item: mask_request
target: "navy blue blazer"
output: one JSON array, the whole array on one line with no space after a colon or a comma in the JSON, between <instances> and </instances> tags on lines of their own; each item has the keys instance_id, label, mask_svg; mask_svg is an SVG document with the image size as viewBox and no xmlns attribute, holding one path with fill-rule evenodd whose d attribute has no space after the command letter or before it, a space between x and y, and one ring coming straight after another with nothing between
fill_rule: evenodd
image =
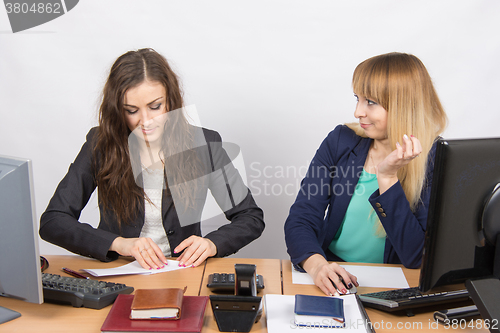
<instances>
[{"instance_id":1,"label":"navy blue blazer","mask_svg":"<svg viewBox=\"0 0 500 333\"><path fill-rule=\"evenodd\" d=\"M333 130L322 143L311 162L307 174L301 183L301 187L295 202L291 207L284 227L286 246L292 262L295 266L314 254L320 254L330 261L343 261L333 253L328 248L342 222L366 160L372 139L360 137L345 125L340 125ZM370 196L369 201L377 214L387 234L384 253L384 263L402 264L409 268L418 268L421 263L428 211L435 153L434 144L429 155L426 178L419 204L413 213L399 181L382 194L377 190Z\"/></svg>"},{"instance_id":2,"label":"navy blue blazer","mask_svg":"<svg viewBox=\"0 0 500 333\"><path fill-rule=\"evenodd\" d=\"M80 215L96 188L95 173L92 155L98 127L89 130L86 142L65 176L61 181L40 220L40 236L45 240L75 253L105 261L118 259L118 253L108 250L116 237L121 236L129 238L139 237L144 221L144 201L137 208L137 213L134 219L119 227L114 213L100 206L100 222L97 228L79 221ZM249 190L244 184L238 172L232 165L228 156L222 147L221 138L217 132L203 128L199 133L205 137L207 149L200 150L200 157L209 169L205 174L210 174L208 180L199 188L195 199L197 207L193 223L186 225L180 223L178 214L171 195L164 188L162 199L162 208L163 225L172 250L186 238L192 235L201 236L200 222L202 209L209 189L219 205L230 209L223 209L227 219L231 222L206 235L217 247L217 257L227 256L237 252L241 248L260 236L264 229L263 212L256 204ZM226 189L239 189L238 193ZM173 257L180 255L172 253ZM224 170L221 172L210 171Z\"/></svg>"}]
</instances>

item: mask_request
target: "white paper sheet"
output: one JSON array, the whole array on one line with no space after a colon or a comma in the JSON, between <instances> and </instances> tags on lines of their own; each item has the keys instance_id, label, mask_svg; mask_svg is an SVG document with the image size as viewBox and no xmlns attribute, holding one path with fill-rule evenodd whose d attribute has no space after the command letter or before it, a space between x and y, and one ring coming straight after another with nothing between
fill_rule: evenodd
<instances>
[{"instance_id":1,"label":"white paper sheet","mask_svg":"<svg viewBox=\"0 0 500 333\"><path fill-rule=\"evenodd\" d=\"M355 295L346 295L341 297L344 301L345 328L322 328L300 327L295 326L294 321L294 315L295 295L286 295L266 294L264 297L267 326L268 333L284 333L302 331L307 332L311 331L318 332L367 332L366 325L366 321L360 309L356 300Z\"/></svg>"},{"instance_id":2,"label":"white paper sheet","mask_svg":"<svg viewBox=\"0 0 500 333\"><path fill-rule=\"evenodd\" d=\"M119 275L140 274L146 275L166 272L185 268L189 267L180 267L178 261L174 260L167 260L168 264L164 268L160 269L150 269L152 270L144 269L136 260L130 263L125 265L113 268L107 269L81 269L84 271L92 275L97 277L104 276Z\"/></svg>"},{"instance_id":3,"label":"white paper sheet","mask_svg":"<svg viewBox=\"0 0 500 333\"><path fill-rule=\"evenodd\" d=\"M397 267L364 266L350 265L340 265L352 274L356 276L360 286L365 287L389 288L393 289L410 288L401 268ZM292 282L295 284L308 284L315 285L309 274L296 271L292 264Z\"/></svg>"}]
</instances>

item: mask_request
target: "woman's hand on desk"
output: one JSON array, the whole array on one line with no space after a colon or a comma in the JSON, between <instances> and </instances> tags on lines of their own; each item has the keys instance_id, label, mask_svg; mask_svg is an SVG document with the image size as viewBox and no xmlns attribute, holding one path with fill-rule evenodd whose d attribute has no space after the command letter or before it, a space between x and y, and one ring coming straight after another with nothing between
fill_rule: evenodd
<instances>
[{"instance_id":1,"label":"woman's hand on desk","mask_svg":"<svg viewBox=\"0 0 500 333\"><path fill-rule=\"evenodd\" d=\"M158 269L163 267L167 264L167 260L158 246L152 239L143 237L137 238L129 238L117 237L113 242L110 248L111 251L114 251L124 256L133 256L144 269Z\"/></svg>"},{"instance_id":2,"label":"woman's hand on desk","mask_svg":"<svg viewBox=\"0 0 500 333\"><path fill-rule=\"evenodd\" d=\"M209 257L215 256L217 253L217 249L214 243L209 239L193 235L183 241L174 249L174 253L178 253L184 250L184 252L177 258L180 266L192 266L196 267Z\"/></svg>"},{"instance_id":3,"label":"woman's hand on desk","mask_svg":"<svg viewBox=\"0 0 500 333\"><path fill-rule=\"evenodd\" d=\"M302 262L302 266L309 274L313 279L314 283L327 295L331 295L338 296L339 294L335 285L336 285L343 294L347 293L347 289L349 288L349 284L354 284L355 286L359 286L356 277L348 272L336 263L328 263L322 255L318 254L314 254ZM341 283L339 276L341 276L343 280Z\"/></svg>"}]
</instances>

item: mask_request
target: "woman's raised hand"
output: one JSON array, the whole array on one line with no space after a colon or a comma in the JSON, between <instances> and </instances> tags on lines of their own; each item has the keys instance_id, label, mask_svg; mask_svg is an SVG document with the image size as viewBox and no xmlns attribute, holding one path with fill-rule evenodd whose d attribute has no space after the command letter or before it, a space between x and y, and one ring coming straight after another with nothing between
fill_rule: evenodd
<instances>
[{"instance_id":1,"label":"woman's raised hand","mask_svg":"<svg viewBox=\"0 0 500 333\"><path fill-rule=\"evenodd\" d=\"M410 163L413 159L418 157L422 151L422 147L420 141L412 135L409 137L405 134L402 139L403 139L402 144L398 142L396 145L396 149L389 154L382 162L377 165L377 179L379 183L379 190L381 194L398 181L397 173L400 168Z\"/></svg>"}]
</instances>

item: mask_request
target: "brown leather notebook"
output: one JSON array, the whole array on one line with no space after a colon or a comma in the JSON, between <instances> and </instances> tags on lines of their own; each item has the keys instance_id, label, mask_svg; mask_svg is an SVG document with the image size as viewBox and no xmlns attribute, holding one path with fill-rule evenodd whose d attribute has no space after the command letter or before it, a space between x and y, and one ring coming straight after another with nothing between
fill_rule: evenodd
<instances>
[{"instance_id":1,"label":"brown leather notebook","mask_svg":"<svg viewBox=\"0 0 500 333\"><path fill-rule=\"evenodd\" d=\"M135 291L135 295L131 306L130 319L168 320L176 320L180 318L182 305L185 289L175 288L167 288L163 289L139 289Z\"/></svg>"}]
</instances>

